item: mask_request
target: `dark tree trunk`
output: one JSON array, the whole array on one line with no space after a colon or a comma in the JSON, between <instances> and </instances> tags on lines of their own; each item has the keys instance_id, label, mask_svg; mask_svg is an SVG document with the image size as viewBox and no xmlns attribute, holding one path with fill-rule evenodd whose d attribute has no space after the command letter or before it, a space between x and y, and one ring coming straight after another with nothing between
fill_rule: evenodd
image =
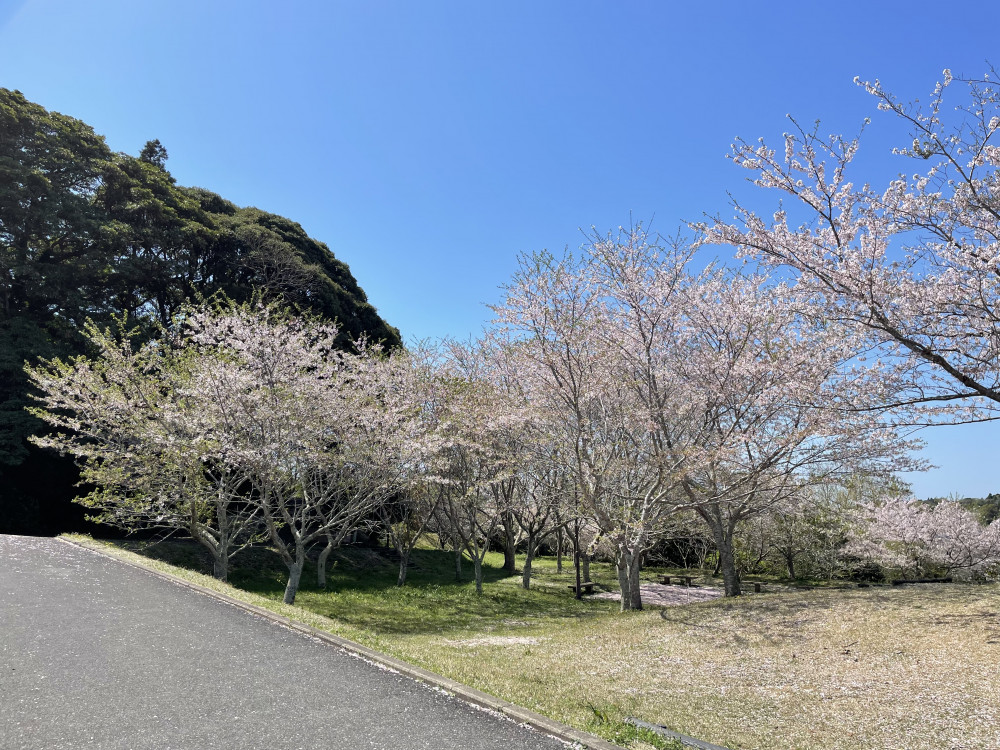
<instances>
[{"instance_id":1,"label":"dark tree trunk","mask_svg":"<svg viewBox=\"0 0 1000 750\"><path fill-rule=\"evenodd\" d=\"M229 562L228 555L222 554L224 555L213 555L213 575L219 580L224 582L227 581L228 573L228 564Z\"/></svg>"},{"instance_id":2,"label":"dark tree trunk","mask_svg":"<svg viewBox=\"0 0 1000 750\"><path fill-rule=\"evenodd\" d=\"M563 532L562 528L559 528L556 533L556 540L557 572L560 573L563 571Z\"/></svg>"},{"instance_id":3,"label":"dark tree trunk","mask_svg":"<svg viewBox=\"0 0 1000 750\"><path fill-rule=\"evenodd\" d=\"M481 595L483 591L483 577L481 559L478 555L473 555L475 584L477 594Z\"/></svg>"},{"instance_id":4,"label":"dark tree trunk","mask_svg":"<svg viewBox=\"0 0 1000 750\"><path fill-rule=\"evenodd\" d=\"M300 554L297 552L295 561L288 565L289 574L283 600L284 604L293 604L298 590L301 576L304 565L304 553Z\"/></svg>"},{"instance_id":5,"label":"dark tree trunk","mask_svg":"<svg viewBox=\"0 0 1000 750\"><path fill-rule=\"evenodd\" d=\"M405 584L410 553L410 549L399 550L400 554L399 569L397 581L397 586L402 586Z\"/></svg>"},{"instance_id":6,"label":"dark tree trunk","mask_svg":"<svg viewBox=\"0 0 1000 750\"><path fill-rule=\"evenodd\" d=\"M721 544L719 549L721 565L721 571L723 576L725 596L741 596L741 590L740 579L736 566L732 540L731 536Z\"/></svg>"},{"instance_id":7,"label":"dark tree trunk","mask_svg":"<svg viewBox=\"0 0 1000 750\"><path fill-rule=\"evenodd\" d=\"M503 514L504 542L504 564L503 569L509 574L513 575L516 571L516 529L513 517L509 511Z\"/></svg>"},{"instance_id":8,"label":"dark tree trunk","mask_svg":"<svg viewBox=\"0 0 1000 750\"><path fill-rule=\"evenodd\" d=\"M527 543L526 558L523 566L522 575L522 588L526 590L530 590L530 585L533 559L535 555L535 551L536 543L534 533L528 532Z\"/></svg>"},{"instance_id":9,"label":"dark tree trunk","mask_svg":"<svg viewBox=\"0 0 1000 750\"><path fill-rule=\"evenodd\" d=\"M621 611L638 610L643 610L639 575L641 568L640 555L628 550L619 549L617 568L619 584L621 591Z\"/></svg>"},{"instance_id":10,"label":"dark tree trunk","mask_svg":"<svg viewBox=\"0 0 1000 750\"><path fill-rule=\"evenodd\" d=\"M327 544L320 553L317 562L317 585L322 589L326 589L327 585L327 561L334 547L334 537L330 534L326 534Z\"/></svg>"},{"instance_id":11,"label":"dark tree trunk","mask_svg":"<svg viewBox=\"0 0 1000 750\"><path fill-rule=\"evenodd\" d=\"M697 512L708 525L715 543L718 555L715 575L722 574L724 585L725 596L739 596L741 592L739 573L736 567L734 551L734 534L739 518L728 517L718 505L708 505L697 508Z\"/></svg>"}]
</instances>

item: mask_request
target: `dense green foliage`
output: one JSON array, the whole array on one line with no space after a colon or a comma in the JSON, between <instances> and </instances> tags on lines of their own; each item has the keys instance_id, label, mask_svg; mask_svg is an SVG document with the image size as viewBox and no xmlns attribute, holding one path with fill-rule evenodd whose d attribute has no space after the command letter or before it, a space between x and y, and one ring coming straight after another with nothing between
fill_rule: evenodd
<instances>
[{"instance_id":1,"label":"dense green foliage","mask_svg":"<svg viewBox=\"0 0 1000 750\"><path fill-rule=\"evenodd\" d=\"M44 521L52 528L63 524L45 505L71 496L72 471L53 456L39 455L25 440L42 425L23 410L30 401L23 364L40 356L68 356L83 351L82 325L89 318L101 323L123 315L147 330L168 322L185 300L223 294L241 303L255 296L281 300L339 323L343 347L361 335L398 347L400 333L380 318L346 265L293 221L255 208L242 208L205 189L180 187L166 169L167 152L159 141L149 141L138 157L113 152L88 124L29 102L21 93L0 88L0 531L33 531ZM46 482L57 475L64 479L52 485Z\"/></svg>"},{"instance_id":2,"label":"dense green foliage","mask_svg":"<svg viewBox=\"0 0 1000 750\"><path fill-rule=\"evenodd\" d=\"M984 498L966 498L959 501L962 506L979 514L982 524L989 524L1000 519L1000 495L992 493Z\"/></svg>"},{"instance_id":3,"label":"dense green foliage","mask_svg":"<svg viewBox=\"0 0 1000 750\"><path fill-rule=\"evenodd\" d=\"M964 508L976 514L979 518L980 522L986 525L1000 519L1000 494L992 493L983 498L974 498L970 497L962 498L933 498L927 501L931 506L950 499L957 501Z\"/></svg>"},{"instance_id":4,"label":"dense green foliage","mask_svg":"<svg viewBox=\"0 0 1000 750\"><path fill-rule=\"evenodd\" d=\"M1000 494L991 493L984 497L959 497L954 494L948 497L934 497L918 501L932 508L946 502L956 502L962 507L974 513L982 524L987 525L1000 518Z\"/></svg>"}]
</instances>

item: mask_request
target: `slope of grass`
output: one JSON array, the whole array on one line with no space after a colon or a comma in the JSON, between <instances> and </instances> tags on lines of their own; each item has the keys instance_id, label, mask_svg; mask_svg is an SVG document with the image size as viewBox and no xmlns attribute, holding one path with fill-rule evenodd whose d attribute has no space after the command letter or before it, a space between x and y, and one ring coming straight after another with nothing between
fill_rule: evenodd
<instances>
[{"instance_id":1,"label":"slope of grass","mask_svg":"<svg viewBox=\"0 0 1000 750\"><path fill-rule=\"evenodd\" d=\"M307 564L295 604L354 628L367 630L370 639L386 636L389 643L396 637L426 634L462 634L489 630L504 622L571 619L616 611L619 605L611 600L575 599L569 589L572 568L567 565L561 575L556 572L554 561L543 560L528 592L520 588L520 575L511 577L502 570L502 555L489 554L484 568L484 594L478 597L472 583L472 563L464 560L462 581L456 581L452 552L426 548L414 550L405 587L396 586L398 566L376 550L349 548L333 552L328 565L327 590L317 588L314 566ZM242 551L235 560L228 581L239 589L281 601L288 570L274 552L264 547ZM187 541L115 543L147 557L206 573L212 571L209 556ZM595 566L596 581L614 590L617 580L608 566Z\"/></svg>"},{"instance_id":2,"label":"slope of grass","mask_svg":"<svg viewBox=\"0 0 1000 750\"><path fill-rule=\"evenodd\" d=\"M370 551L342 552L329 576L330 590L324 593L307 580L296 602L335 632L560 720L642 748L644 738L624 731L622 721L629 715L732 748L912 748L1000 748L1000 585L932 585L901 588L795 591L618 615L615 602L574 599L568 588L572 568L559 575L552 560L541 560L533 591L521 591L519 577L504 577L499 557L488 558L485 593L477 597L470 582L455 583L451 554L433 550L419 550L406 588L395 588L396 567ZM280 605L284 569L270 552L255 549L239 562L232 583ZM181 543L167 543L142 549L143 554L210 569ZM595 579L614 589L613 570L595 565Z\"/></svg>"}]
</instances>

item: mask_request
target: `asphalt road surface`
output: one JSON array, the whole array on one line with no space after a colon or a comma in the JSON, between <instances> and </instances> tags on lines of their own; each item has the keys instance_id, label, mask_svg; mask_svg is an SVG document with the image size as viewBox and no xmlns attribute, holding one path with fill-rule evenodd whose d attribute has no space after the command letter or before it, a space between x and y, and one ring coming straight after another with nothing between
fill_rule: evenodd
<instances>
[{"instance_id":1,"label":"asphalt road surface","mask_svg":"<svg viewBox=\"0 0 1000 750\"><path fill-rule=\"evenodd\" d=\"M202 595L101 555L50 539L0 535L0 749L154 748L385 749L567 749L564 743L465 703L408 678L376 667L339 649L215 599Z\"/></svg>"}]
</instances>

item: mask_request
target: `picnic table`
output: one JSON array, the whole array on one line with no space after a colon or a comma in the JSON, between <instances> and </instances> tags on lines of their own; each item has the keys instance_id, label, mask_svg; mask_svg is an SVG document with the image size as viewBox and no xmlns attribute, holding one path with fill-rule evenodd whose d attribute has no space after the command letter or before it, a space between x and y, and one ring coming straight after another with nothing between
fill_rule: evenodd
<instances>
[{"instance_id":1,"label":"picnic table","mask_svg":"<svg viewBox=\"0 0 1000 750\"><path fill-rule=\"evenodd\" d=\"M680 575L661 575L659 578L659 583L666 585L671 585L672 579L678 579L678 582L683 581L683 585L690 587L694 585L692 582L692 576Z\"/></svg>"},{"instance_id":2,"label":"picnic table","mask_svg":"<svg viewBox=\"0 0 1000 750\"><path fill-rule=\"evenodd\" d=\"M907 579L896 579L891 581L892 586L897 586L909 584L930 583L949 583L953 582L953 577L941 577L939 578L929 578Z\"/></svg>"}]
</instances>

